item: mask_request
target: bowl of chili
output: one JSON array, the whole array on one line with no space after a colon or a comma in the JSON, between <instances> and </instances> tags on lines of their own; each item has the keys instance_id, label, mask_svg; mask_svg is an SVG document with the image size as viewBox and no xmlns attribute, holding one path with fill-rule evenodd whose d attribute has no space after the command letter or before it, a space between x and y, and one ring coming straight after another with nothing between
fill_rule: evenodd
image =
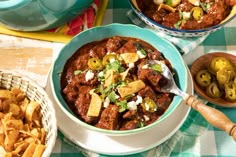
<instances>
[{"instance_id":1,"label":"bowl of chili","mask_svg":"<svg viewBox=\"0 0 236 157\"><path fill-rule=\"evenodd\" d=\"M236 2L231 0L222 1L206 0L202 1L198 0L146 0L148 1L140 0L129 0L130 5L133 10L141 20L151 27L157 30L173 36L184 37L193 37L206 35L210 33L214 32L224 26L236 17Z\"/></svg>"},{"instance_id":2,"label":"bowl of chili","mask_svg":"<svg viewBox=\"0 0 236 157\"><path fill-rule=\"evenodd\" d=\"M178 50L169 42L158 36L150 30L141 28L134 25L122 24L111 24L109 25L96 27L87 30L74 37L70 42L63 47L53 65L50 77L53 95L57 103L64 113L75 123L87 129L113 136L123 136L143 132L161 123L173 113L182 100L181 98L172 94L160 92L161 85L165 85L166 79L160 75L160 67L147 65L147 61L150 59L160 60L167 64L172 71L178 86L184 91L186 91L188 82L187 79L188 73L184 62Z\"/></svg>"}]
</instances>

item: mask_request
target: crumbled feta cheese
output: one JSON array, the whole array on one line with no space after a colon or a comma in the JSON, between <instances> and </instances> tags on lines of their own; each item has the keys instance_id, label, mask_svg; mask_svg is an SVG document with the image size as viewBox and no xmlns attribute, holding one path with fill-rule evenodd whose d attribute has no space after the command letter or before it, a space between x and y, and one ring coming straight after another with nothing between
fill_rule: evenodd
<instances>
[{"instance_id":1,"label":"crumbled feta cheese","mask_svg":"<svg viewBox=\"0 0 236 157\"><path fill-rule=\"evenodd\" d=\"M102 71L101 71L98 73L98 77L103 77L104 76L104 72Z\"/></svg>"},{"instance_id":2,"label":"crumbled feta cheese","mask_svg":"<svg viewBox=\"0 0 236 157\"><path fill-rule=\"evenodd\" d=\"M147 64L145 65L144 66L143 64L142 69L148 69L149 67L149 65Z\"/></svg>"},{"instance_id":3,"label":"crumbled feta cheese","mask_svg":"<svg viewBox=\"0 0 236 157\"><path fill-rule=\"evenodd\" d=\"M201 5L200 4L200 1L195 1L194 5L197 6Z\"/></svg>"},{"instance_id":4,"label":"crumbled feta cheese","mask_svg":"<svg viewBox=\"0 0 236 157\"><path fill-rule=\"evenodd\" d=\"M111 63L115 62L115 58L110 58L109 61Z\"/></svg>"},{"instance_id":5,"label":"crumbled feta cheese","mask_svg":"<svg viewBox=\"0 0 236 157\"><path fill-rule=\"evenodd\" d=\"M183 19L187 20L191 17L191 13L189 12L183 12Z\"/></svg>"},{"instance_id":6,"label":"crumbled feta cheese","mask_svg":"<svg viewBox=\"0 0 236 157\"><path fill-rule=\"evenodd\" d=\"M141 104L143 99L142 98L141 96L137 95L137 99L136 102L137 104Z\"/></svg>"},{"instance_id":7,"label":"crumbled feta cheese","mask_svg":"<svg viewBox=\"0 0 236 157\"><path fill-rule=\"evenodd\" d=\"M161 5L159 4L164 3L164 0L153 0L153 2L157 5Z\"/></svg>"},{"instance_id":8,"label":"crumbled feta cheese","mask_svg":"<svg viewBox=\"0 0 236 157\"><path fill-rule=\"evenodd\" d=\"M196 22L201 23L202 22L203 16Z\"/></svg>"},{"instance_id":9,"label":"crumbled feta cheese","mask_svg":"<svg viewBox=\"0 0 236 157\"><path fill-rule=\"evenodd\" d=\"M92 70L88 70L85 76L86 81L88 81L94 78L94 72L93 74Z\"/></svg>"},{"instance_id":10,"label":"crumbled feta cheese","mask_svg":"<svg viewBox=\"0 0 236 157\"><path fill-rule=\"evenodd\" d=\"M127 103L127 106L129 110L137 110L137 105L135 101L131 101Z\"/></svg>"},{"instance_id":11,"label":"crumbled feta cheese","mask_svg":"<svg viewBox=\"0 0 236 157\"><path fill-rule=\"evenodd\" d=\"M89 92L90 96L91 95L94 93L95 89L91 89Z\"/></svg>"},{"instance_id":12,"label":"crumbled feta cheese","mask_svg":"<svg viewBox=\"0 0 236 157\"><path fill-rule=\"evenodd\" d=\"M115 97L115 99L119 99L120 97L120 96L116 94Z\"/></svg>"},{"instance_id":13,"label":"crumbled feta cheese","mask_svg":"<svg viewBox=\"0 0 236 157\"><path fill-rule=\"evenodd\" d=\"M128 66L130 68L134 68L135 66L135 64L133 63L129 63Z\"/></svg>"},{"instance_id":14,"label":"crumbled feta cheese","mask_svg":"<svg viewBox=\"0 0 236 157\"><path fill-rule=\"evenodd\" d=\"M151 119L146 115L142 116L144 117L145 121L149 121Z\"/></svg>"},{"instance_id":15,"label":"crumbled feta cheese","mask_svg":"<svg viewBox=\"0 0 236 157\"><path fill-rule=\"evenodd\" d=\"M140 59L141 57L141 59L146 57L146 55L145 55L139 50L138 49L137 53L139 57Z\"/></svg>"},{"instance_id":16,"label":"crumbled feta cheese","mask_svg":"<svg viewBox=\"0 0 236 157\"><path fill-rule=\"evenodd\" d=\"M146 102L145 104L145 110L148 111L150 110L148 109L150 109L148 104Z\"/></svg>"},{"instance_id":17,"label":"crumbled feta cheese","mask_svg":"<svg viewBox=\"0 0 236 157\"><path fill-rule=\"evenodd\" d=\"M106 109L108 107L110 103L110 100L107 96L104 101L103 105Z\"/></svg>"}]
</instances>

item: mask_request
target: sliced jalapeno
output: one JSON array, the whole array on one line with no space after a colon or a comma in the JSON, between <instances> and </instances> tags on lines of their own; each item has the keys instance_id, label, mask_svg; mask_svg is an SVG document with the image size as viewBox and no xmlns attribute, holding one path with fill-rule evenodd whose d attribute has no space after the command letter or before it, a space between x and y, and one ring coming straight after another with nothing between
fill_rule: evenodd
<instances>
[{"instance_id":1,"label":"sliced jalapeno","mask_svg":"<svg viewBox=\"0 0 236 157\"><path fill-rule=\"evenodd\" d=\"M236 101L236 84L232 81L229 82L224 85L225 89L225 98L229 101Z\"/></svg>"},{"instance_id":2,"label":"sliced jalapeno","mask_svg":"<svg viewBox=\"0 0 236 157\"><path fill-rule=\"evenodd\" d=\"M157 111L157 104L153 101L155 100L150 99L152 98L147 97L145 98L144 98L143 102L141 104L142 108L147 111L149 112L153 112Z\"/></svg>"},{"instance_id":3,"label":"sliced jalapeno","mask_svg":"<svg viewBox=\"0 0 236 157\"><path fill-rule=\"evenodd\" d=\"M235 76L236 75L233 69L231 68L226 67L224 68L223 68L218 71L217 70L216 76L217 80L220 85L223 85L228 82L232 80L233 80L233 79Z\"/></svg>"},{"instance_id":4,"label":"sliced jalapeno","mask_svg":"<svg viewBox=\"0 0 236 157\"><path fill-rule=\"evenodd\" d=\"M210 72L207 71L209 70L204 69L202 70L200 70L196 75L195 79L198 85L205 88L206 87L210 85L211 84L212 78Z\"/></svg>"},{"instance_id":5,"label":"sliced jalapeno","mask_svg":"<svg viewBox=\"0 0 236 157\"><path fill-rule=\"evenodd\" d=\"M111 62L109 61L113 59L116 60L117 59L117 55L115 54L108 54L104 56L102 60L102 64L105 65Z\"/></svg>"},{"instance_id":6,"label":"sliced jalapeno","mask_svg":"<svg viewBox=\"0 0 236 157\"><path fill-rule=\"evenodd\" d=\"M98 58L91 58L87 61L89 62L87 63L90 69L95 70L102 70L104 67L101 60Z\"/></svg>"},{"instance_id":7,"label":"sliced jalapeno","mask_svg":"<svg viewBox=\"0 0 236 157\"><path fill-rule=\"evenodd\" d=\"M211 61L209 67L209 71L214 74L216 74L218 70L219 71L221 69L225 68L225 67L229 69L230 69L232 68L233 70L233 67L231 63L227 58L223 57L214 57Z\"/></svg>"},{"instance_id":8,"label":"sliced jalapeno","mask_svg":"<svg viewBox=\"0 0 236 157\"><path fill-rule=\"evenodd\" d=\"M220 91L219 87L216 82L213 82L207 87L206 92L206 93L209 97L214 98L220 98L222 96L222 92Z\"/></svg>"},{"instance_id":9,"label":"sliced jalapeno","mask_svg":"<svg viewBox=\"0 0 236 157\"><path fill-rule=\"evenodd\" d=\"M198 21L199 20L201 19L204 13L202 8L198 7L193 7L195 8L192 8L191 12L194 19Z\"/></svg>"}]
</instances>

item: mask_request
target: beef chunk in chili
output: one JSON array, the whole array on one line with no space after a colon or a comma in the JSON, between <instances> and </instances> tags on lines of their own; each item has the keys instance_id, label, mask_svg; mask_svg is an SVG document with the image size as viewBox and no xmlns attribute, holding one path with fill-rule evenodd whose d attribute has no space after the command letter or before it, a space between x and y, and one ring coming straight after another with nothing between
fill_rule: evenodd
<instances>
[{"instance_id":1,"label":"beef chunk in chili","mask_svg":"<svg viewBox=\"0 0 236 157\"><path fill-rule=\"evenodd\" d=\"M117 130L119 127L119 111L118 113L119 107L116 105L110 105L102 111L100 119L96 125L97 127L110 130Z\"/></svg>"}]
</instances>

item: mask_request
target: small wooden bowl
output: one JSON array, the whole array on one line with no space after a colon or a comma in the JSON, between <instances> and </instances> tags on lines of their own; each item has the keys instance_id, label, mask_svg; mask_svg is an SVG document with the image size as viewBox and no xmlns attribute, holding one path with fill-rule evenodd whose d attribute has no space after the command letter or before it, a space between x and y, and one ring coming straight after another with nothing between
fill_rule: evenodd
<instances>
[{"instance_id":1,"label":"small wooden bowl","mask_svg":"<svg viewBox=\"0 0 236 157\"><path fill-rule=\"evenodd\" d=\"M236 107L236 100L235 102L231 102L224 100L226 99L220 98L215 99L208 96L206 94L204 90L200 88L195 81L195 77L197 73L198 72L203 69L206 69L209 65L210 61L215 57L224 57L228 59L233 63L236 64L236 56L234 56L234 55L222 52L213 52L215 53L210 53L202 56L195 60L190 69L190 71L192 75L193 79L194 89L196 92L198 94L203 98L212 103L219 106L226 107Z\"/></svg>"}]
</instances>

